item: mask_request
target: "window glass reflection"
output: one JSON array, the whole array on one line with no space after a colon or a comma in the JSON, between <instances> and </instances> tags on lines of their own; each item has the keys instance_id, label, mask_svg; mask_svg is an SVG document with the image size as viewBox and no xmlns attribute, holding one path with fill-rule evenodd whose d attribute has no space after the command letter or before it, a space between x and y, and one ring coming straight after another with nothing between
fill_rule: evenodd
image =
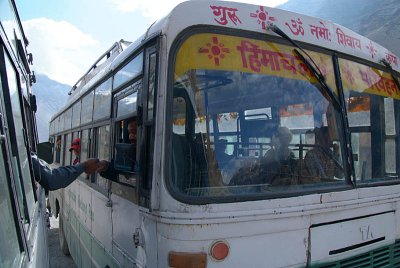
<instances>
[{"instance_id":1,"label":"window glass reflection","mask_svg":"<svg viewBox=\"0 0 400 268\"><path fill-rule=\"evenodd\" d=\"M362 182L380 181L398 179L396 167L396 139L394 107L394 99L400 99L400 92L393 78L390 74L378 69L343 59L339 59L340 70L342 78L351 134L351 138L356 179Z\"/></svg>"},{"instance_id":2,"label":"window glass reflection","mask_svg":"<svg viewBox=\"0 0 400 268\"><path fill-rule=\"evenodd\" d=\"M346 185L342 147L344 142L341 131L342 121L339 109L332 104L327 97L326 89L322 88L301 61L293 55L293 47L245 38L213 34L198 34L187 39L178 50L175 68L173 93L172 130L170 165L172 190L192 198L247 196L271 197L276 195L299 193L327 187L340 187ZM333 93L337 94L333 74L333 67L330 55L313 52L309 52L323 71ZM211 40L223 44L224 57L213 54L206 46L202 50L194 49ZM257 48L261 53L253 56L251 48Z\"/></svg>"},{"instance_id":3,"label":"window glass reflection","mask_svg":"<svg viewBox=\"0 0 400 268\"><path fill-rule=\"evenodd\" d=\"M136 111L137 103L137 92L134 92L130 94L122 99L118 101L117 114L117 118L121 118L128 115L133 113Z\"/></svg>"},{"instance_id":4,"label":"window glass reflection","mask_svg":"<svg viewBox=\"0 0 400 268\"><path fill-rule=\"evenodd\" d=\"M132 79L142 73L143 67L143 53L141 53L132 60L114 75L113 88L115 89L117 88L126 82Z\"/></svg>"},{"instance_id":5,"label":"window glass reflection","mask_svg":"<svg viewBox=\"0 0 400 268\"><path fill-rule=\"evenodd\" d=\"M108 79L100 85L95 89L94 104L93 120L110 117L111 111L111 79Z\"/></svg>"}]
</instances>

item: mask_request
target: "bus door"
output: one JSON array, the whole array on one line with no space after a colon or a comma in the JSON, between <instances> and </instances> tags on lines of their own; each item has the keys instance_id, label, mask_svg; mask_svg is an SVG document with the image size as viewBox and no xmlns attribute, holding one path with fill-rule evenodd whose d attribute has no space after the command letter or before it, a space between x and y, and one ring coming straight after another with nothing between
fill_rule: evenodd
<instances>
[{"instance_id":1,"label":"bus door","mask_svg":"<svg viewBox=\"0 0 400 268\"><path fill-rule=\"evenodd\" d=\"M117 182L113 181L111 187L113 238L113 250L118 251L132 259L139 266L146 265L146 254L143 245L145 224L141 211L148 210L150 203L150 193L153 164L147 159L152 159L152 149L155 145L151 141L154 134L153 126L154 108L154 96L155 91L153 78L149 77L144 66L154 68L150 54L142 52L132 58L114 75L113 86L114 95L113 138L113 156L114 168L118 174ZM113 254L125 266L131 266L127 258L118 258L118 254ZM148 92L144 90L150 84L153 89ZM148 97L153 99L147 102Z\"/></svg>"},{"instance_id":2,"label":"bus door","mask_svg":"<svg viewBox=\"0 0 400 268\"><path fill-rule=\"evenodd\" d=\"M113 252L116 250L123 254L127 254L136 261L137 249L132 240L132 236L136 229L140 225L137 182L138 178L137 144L132 143L129 139L129 133L128 126L130 129L132 124L136 124L137 116L137 105L138 93L142 87L142 81L137 81L126 87L116 94L114 98L114 141L112 161L115 171L115 177L111 184L112 223L113 228L112 232L113 246ZM126 261L125 258L120 259L116 258L121 262ZM124 266L129 264L125 262Z\"/></svg>"}]
</instances>

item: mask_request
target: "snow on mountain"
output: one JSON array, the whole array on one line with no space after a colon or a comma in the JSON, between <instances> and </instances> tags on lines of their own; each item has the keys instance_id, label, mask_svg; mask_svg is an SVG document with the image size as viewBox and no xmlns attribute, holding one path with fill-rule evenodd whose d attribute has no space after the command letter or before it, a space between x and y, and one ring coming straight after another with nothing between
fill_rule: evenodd
<instances>
[{"instance_id":1,"label":"snow on mountain","mask_svg":"<svg viewBox=\"0 0 400 268\"><path fill-rule=\"evenodd\" d=\"M49 122L53 114L65 105L68 96L67 94L71 88L71 86L52 80L45 75L37 74L36 79L37 83L33 84L32 90L34 95L36 95L37 107L37 111L36 116L39 139L39 142L44 142L48 140L49 128Z\"/></svg>"}]
</instances>

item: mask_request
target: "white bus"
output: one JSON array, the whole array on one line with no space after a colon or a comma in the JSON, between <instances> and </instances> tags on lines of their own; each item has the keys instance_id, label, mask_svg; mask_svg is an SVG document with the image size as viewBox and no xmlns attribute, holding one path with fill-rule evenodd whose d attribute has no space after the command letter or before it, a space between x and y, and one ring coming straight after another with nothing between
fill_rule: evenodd
<instances>
[{"instance_id":1,"label":"white bus","mask_svg":"<svg viewBox=\"0 0 400 268\"><path fill-rule=\"evenodd\" d=\"M98 60L71 90L67 105L53 116L50 125L50 135L53 142L61 141L54 151L54 166L72 164L70 149L72 139L79 137L81 141L81 161L91 156L109 160L118 172L118 179L108 180L100 176L82 177L65 189L51 194L52 210L60 216L62 245L65 252L69 251L79 267L390 267L400 266L399 243L400 233L399 124L400 116L399 61L398 56L374 42L346 28L328 21L268 7L221 1L189 1L179 5L164 18L152 25L141 38L131 44L119 41ZM136 144L129 144L127 125L133 117L138 124Z\"/></svg>"},{"instance_id":2,"label":"white bus","mask_svg":"<svg viewBox=\"0 0 400 268\"><path fill-rule=\"evenodd\" d=\"M47 239L47 222L45 202L45 192L35 181L29 153L38 151L37 142L38 141L35 117L36 107L36 100L30 88L35 81L34 73L31 71L32 55L27 52L28 41L23 29L16 5L14 0L0 2L0 209L1 213L0 222L0 267L49 267L49 261Z\"/></svg>"}]
</instances>

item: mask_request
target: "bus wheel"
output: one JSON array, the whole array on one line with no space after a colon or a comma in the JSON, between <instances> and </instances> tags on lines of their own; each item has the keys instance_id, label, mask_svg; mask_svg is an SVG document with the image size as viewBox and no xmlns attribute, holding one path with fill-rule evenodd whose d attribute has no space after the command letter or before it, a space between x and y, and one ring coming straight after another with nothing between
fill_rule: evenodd
<instances>
[{"instance_id":1,"label":"bus wheel","mask_svg":"<svg viewBox=\"0 0 400 268\"><path fill-rule=\"evenodd\" d=\"M67 240L66 240L63 228L63 216L61 212L59 215L59 237L60 247L64 255L70 255L69 249L68 247Z\"/></svg>"}]
</instances>

